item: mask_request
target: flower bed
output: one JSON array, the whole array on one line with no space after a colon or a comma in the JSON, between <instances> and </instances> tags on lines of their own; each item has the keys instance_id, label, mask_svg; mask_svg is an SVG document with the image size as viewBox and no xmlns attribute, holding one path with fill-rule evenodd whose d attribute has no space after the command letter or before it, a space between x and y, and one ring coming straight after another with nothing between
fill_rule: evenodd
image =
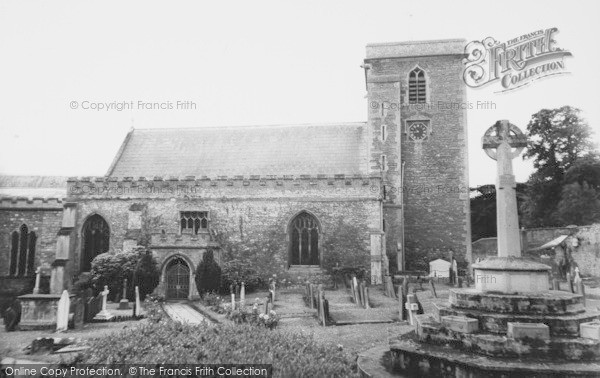
<instances>
[{"instance_id":1,"label":"flower bed","mask_svg":"<svg viewBox=\"0 0 600 378\"><path fill-rule=\"evenodd\" d=\"M230 302L226 302L224 298L214 293L207 293L202 298L202 303L213 311L220 314L225 314L227 318L238 324L248 323L252 325L256 325L263 326L270 329L274 329L277 325L280 319L276 312L272 310L267 313L263 312L263 304L261 304L258 298L256 298L251 310L246 306L241 306L239 302L237 303L237 307L233 310Z\"/></svg>"}]
</instances>

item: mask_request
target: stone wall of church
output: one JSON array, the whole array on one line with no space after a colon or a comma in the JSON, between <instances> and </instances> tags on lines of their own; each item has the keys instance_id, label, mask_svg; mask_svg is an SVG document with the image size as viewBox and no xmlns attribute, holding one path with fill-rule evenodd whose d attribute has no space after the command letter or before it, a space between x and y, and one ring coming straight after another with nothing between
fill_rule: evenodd
<instances>
[{"instance_id":1,"label":"stone wall of church","mask_svg":"<svg viewBox=\"0 0 600 378\"><path fill-rule=\"evenodd\" d=\"M315 215L321 226L321 241L325 241L341 222L358 227L364 244L365 261L369 261L371 234L380 231L381 207L378 195L370 188L380 184L380 177L321 177L290 177L198 179L193 178L164 180L85 180L69 181L69 201L77 203L77 229L81 228L86 218L93 214L100 214L108 223L111 230L110 246L112 251L126 249L132 238L148 241L160 264L175 254L187 256L195 269L201 259L202 254L224 235L233 243L246 243L257 248L246 253L257 255L252 261L268 265L271 272L285 274L288 267L288 224L293 217L303 210ZM196 235L180 234L180 215L181 211L207 211L209 215L209 232ZM141 226L139 232L132 232L131 227L132 208L141 209ZM80 239L76 244L73 254L75 266L79 266ZM260 250L267 246L276 250L274 254L265 259Z\"/></svg>"},{"instance_id":2,"label":"stone wall of church","mask_svg":"<svg viewBox=\"0 0 600 378\"><path fill-rule=\"evenodd\" d=\"M7 198L0 201L0 276L5 276L9 274L11 247L11 235L13 231L18 231L22 224L26 224L30 232L35 232L37 237L36 246L35 261L34 266L46 265L49 267L54 260L56 244L57 234L61 226L63 208L62 203L55 199L43 200L11 199Z\"/></svg>"}]
</instances>

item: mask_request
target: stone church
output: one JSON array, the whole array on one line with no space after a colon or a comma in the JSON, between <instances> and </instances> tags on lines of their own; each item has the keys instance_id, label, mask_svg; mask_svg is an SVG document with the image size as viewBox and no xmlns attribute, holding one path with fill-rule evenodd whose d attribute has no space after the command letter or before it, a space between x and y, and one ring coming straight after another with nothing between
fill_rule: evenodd
<instances>
[{"instance_id":1,"label":"stone church","mask_svg":"<svg viewBox=\"0 0 600 378\"><path fill-rule=\"evenodd\" d=\"M466 89L462 76L465 40L439 40L433 41L368 44L363 66L367 95L367 122L352 123L173 129L136 129L129 132L104 177L69 178L62 198L32 197L21 191L0 200L0 288L4 293L22 291L32 281L36 267L42 266L51 277L50 290L58 293L72 284L73 277L90 270L92 259L99 254L131 249L139 244L147 246L157 259L162 275L157 291L169 298L191 298L197 295L194 283L195 270L205 251L213 249L218 262L224 258L218 241L224 234L234 243L247 240L276 246L267 263L273 273L297 278L324 273L332 242L345 227L352 230L359 243L349 254L359 254L374 283L380 283L383 273L405 269L424 269L423 263L452 253L460 262L470 262L470 241L467 150ZM344 253L335 264L344 265Z\"/></svg>"}]
</instances>

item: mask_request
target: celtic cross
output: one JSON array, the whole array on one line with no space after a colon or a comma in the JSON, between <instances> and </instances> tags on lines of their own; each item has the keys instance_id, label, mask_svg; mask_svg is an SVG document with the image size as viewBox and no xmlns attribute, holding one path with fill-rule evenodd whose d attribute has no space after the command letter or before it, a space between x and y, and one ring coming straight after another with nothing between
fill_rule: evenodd
<instances>
[{"instance_id":1,"label":"celtic cross","mask_svg":"<svg viewBox=\"0 0 600 378\"><path fill-rule=\"evenodd\" d=\"M521 250L516 197L516 183L512 168L512 159L518 156L527 145L527 139L520 129L506 120L501 120L487 130L482 138L482 148L489 157L497 161L496 203L497 207L497 229L498 257L521 257Z\"/></svg>"}]
</instances>

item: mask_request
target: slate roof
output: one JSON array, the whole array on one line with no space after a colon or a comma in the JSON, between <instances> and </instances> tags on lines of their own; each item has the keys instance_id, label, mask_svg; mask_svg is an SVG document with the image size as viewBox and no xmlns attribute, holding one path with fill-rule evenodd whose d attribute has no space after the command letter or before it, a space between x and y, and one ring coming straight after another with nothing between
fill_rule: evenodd
<instances>
[{"instance_id":1,"label":"slate roof","mask_svg":"<svg viewBox=\"0 0 600 378\"><path fill-rule=\"evenodd\" d=\"M265 175L368 174L368 153L367 128L365 123L342 123L344 124L226 127L191 128L185 129L135 129L128 134L106 175L112 177L147 177L192 176L201 177Z\"/></svg>"}]
</instances>

